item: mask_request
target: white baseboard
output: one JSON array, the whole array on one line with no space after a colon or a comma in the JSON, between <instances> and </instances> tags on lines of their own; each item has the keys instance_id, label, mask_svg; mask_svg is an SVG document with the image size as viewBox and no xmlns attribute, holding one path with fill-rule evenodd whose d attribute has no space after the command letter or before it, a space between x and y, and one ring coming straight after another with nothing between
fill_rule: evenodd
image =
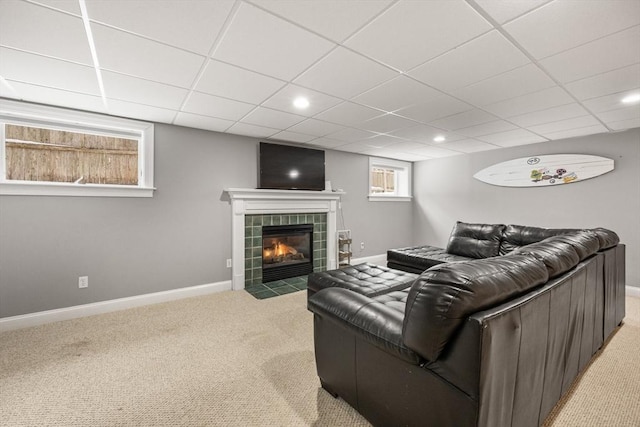
<instances>
[{"instance_id":1,"label":"white baseboard","mask_svg":"<svg viewBox=\"0 0 640 427\"><path fill-rule=\"evenodd\" d=\"M640 287L630 286L626 286L625 292L627 297L628 296L640 298Z\"/></svg>"},{"instance_id":2,"label":"white baseboard","mask_svg":"<svg viewBox=\"0 0 640 427\"><path fill-rule=\"evenodd\" d=\"M4 318L0 318L0 332L25 328L65 320L100 314L147 305L171 301L191 297L200 296L232 289L231 280L220 282L189 287L105 301L51 310Z\"/></svg>"},{"instance_id":3,"label":"white baseboard","mask_svg":"<svg viewBox=\"0 0 640 427\"><path fill-rule=\"evenodd\" d=\"M361 264L362 263L370 263L380 265L385 267L387 262L386 258L386 254L380 254L382 255L367 256L369 257L353 258L351 260L351 265Z\"/></svg>"}]
</instances>

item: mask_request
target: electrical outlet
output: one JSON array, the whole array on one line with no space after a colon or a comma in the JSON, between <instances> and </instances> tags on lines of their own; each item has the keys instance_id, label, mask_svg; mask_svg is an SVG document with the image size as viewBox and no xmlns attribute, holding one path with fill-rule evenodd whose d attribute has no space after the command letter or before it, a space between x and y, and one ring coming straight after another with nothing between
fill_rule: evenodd
<instances>
[{"instance_id":1,"label":"electrical outlet","mask_svg":"<svg viewBox=\"0 0 640 427\"><path fill-rule=\"evenodd\" d=\"M232 266L232 259L227 259L226 262L226 266L227 268L231 268Z\"/></svg>"},{"instance_id":2,"label":"electrical outlet","mask_svg":"<svg viewBox=\"0 0 640 427\"><path fill-rule=\"evenodd\" d=\"M80 288L87 288L88 286L88 276L81 276L79 277L78 286Z\"/></svg>"},{"instance_id":3,"label":"electrical outlet","mask_svg":"<svg viewBox=\"0 0 640 427\"><path fill-rule=\"evenodd\" d=\"M366 243L362 242L360 244L360 250L364 250L365 248L365 244Z\"/></svg>"}]
</instances>

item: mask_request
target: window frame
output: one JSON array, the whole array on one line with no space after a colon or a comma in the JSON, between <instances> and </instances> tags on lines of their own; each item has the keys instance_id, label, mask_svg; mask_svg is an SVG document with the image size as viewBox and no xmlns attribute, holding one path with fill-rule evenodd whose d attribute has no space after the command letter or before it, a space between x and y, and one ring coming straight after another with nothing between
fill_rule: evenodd
<instances>
[{"instance_id":1,"label":"window frame","mask_svg":"<svg viewBox=\"0 0 640 427\"><path fill-rule=\"evenodd\" d=\"M373 157L369 157L368 180L369 185L368 190L368 201L412 201L412 163L404 161ZM371 193L372 181L372 172L374 168L392 169L397 172L395 174L395 192L392 194L386 193Z\"/></svg>"},{"instance_id":2,"label":"window frame","mask_svg":"<svg viewBox=\"0 0 640 427\"><path fill-rule=\"evenodd\" d=\"M49 106L26 103L0 99L0 195L70 196L107 197L153 197L154 165L154 124L140 121ZM6 151L5 128L6 123L30 126L130 138L138 140L138 185L61 183L57 182L10 180L6 179Z\"/></svg>"}]
</instances>

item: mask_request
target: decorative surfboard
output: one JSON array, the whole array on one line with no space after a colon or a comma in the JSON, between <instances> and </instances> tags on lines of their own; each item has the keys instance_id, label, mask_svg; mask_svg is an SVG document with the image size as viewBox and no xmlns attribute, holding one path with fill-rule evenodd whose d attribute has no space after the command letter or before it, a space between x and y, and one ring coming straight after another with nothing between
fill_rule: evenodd
<instances>
[{"instance_id":1,"label":"decorative surfboard","mask_svg":"<svg viewBox=\"0 0 640 427\"><path fill-rule=\"evenodd\" d=\"M593 178L614 170L614 160L598 156L573 154L558 154L556 155L545 155L520 158L495 164L476 173L473 177L483 182L498 186L519 187L538 187L571 183Z\"/></svg>"}]
</instances>

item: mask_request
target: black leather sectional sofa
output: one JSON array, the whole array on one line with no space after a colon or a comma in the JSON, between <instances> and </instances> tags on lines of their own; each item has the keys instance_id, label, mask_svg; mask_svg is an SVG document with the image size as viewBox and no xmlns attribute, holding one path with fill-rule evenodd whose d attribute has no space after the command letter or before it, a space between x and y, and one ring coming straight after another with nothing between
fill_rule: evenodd
<instances>
[{"instance_id":1,"label":"black leather sectional sofa","mask_svg":"<svg viewBox=\"0 0 640 427\"><path fill-rule=\"evenodd\" d=\"M310 276L309 308L314 314L314 335L317 369L323 388L346 401L376 426L454 426L513 427L541 425L554 406L624 317L624 279L625 249L614 232L603 229L579 230L554 230L534 227L456 223L447 249L402 248L397 257L389 256L389 267L363 266L353 272L351 281L340 278L331 285L327 274L317 273ZM366 286L353 286L362 277L377 283L376 291L367 294ZM403 287L396 282L410 278L396 273L400 270L418 273ZM379 278L392 274L394 282L385 290ZM430 264L427 271L419 270Z\"/></svg>"}]
</instances>

